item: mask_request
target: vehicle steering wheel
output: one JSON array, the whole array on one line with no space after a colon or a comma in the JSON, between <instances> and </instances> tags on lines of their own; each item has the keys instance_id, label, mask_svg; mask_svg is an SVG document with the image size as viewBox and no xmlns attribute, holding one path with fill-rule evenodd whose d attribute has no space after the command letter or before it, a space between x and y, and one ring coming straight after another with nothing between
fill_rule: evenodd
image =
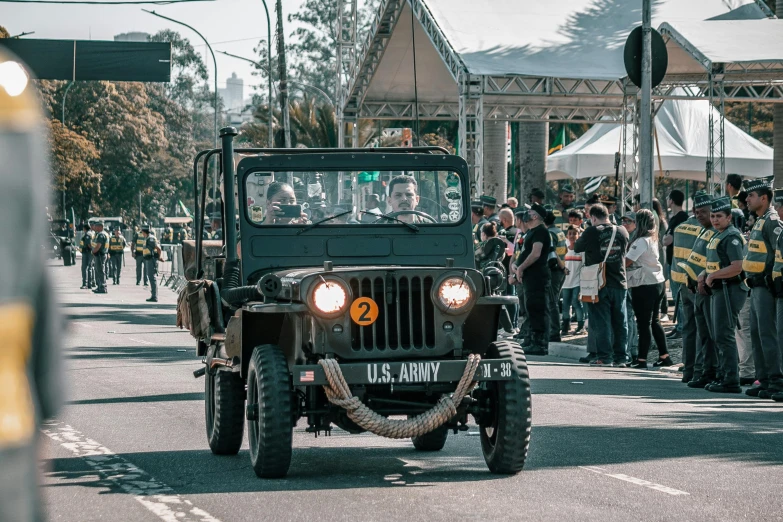
<instances>
[{"instance_id":1,"label":"vehicle steering wheel","mask_svg":"<svg viewBox=\"0 0 783 522\"><path fill-rule=\"evenodd\" d=\"M386 214L389 218L398 217L402 215L415 215L428 220L431 222L436 224L439 223L436 219L429 215L423 212L415 210L403 210L399 211L393 212ZM377 223L387 219L386 217L381 217L374 222Z\"/></svg>"}]
</instances>

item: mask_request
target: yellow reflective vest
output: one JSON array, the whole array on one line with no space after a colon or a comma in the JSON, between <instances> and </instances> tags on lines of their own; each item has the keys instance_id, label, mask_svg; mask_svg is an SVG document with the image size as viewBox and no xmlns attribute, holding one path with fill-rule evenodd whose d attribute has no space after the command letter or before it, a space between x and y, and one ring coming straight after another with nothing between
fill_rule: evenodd
<instances>
[{"instance_id":1,"label":"yellow reflective vest","mask_svg":"<svg viewBox=\"0 0 783 522\"><path fill-rule=\"evenodd\" d=\"M714 235L707 246L706 265L706 273L710 274L727 267L730 263L725 253L725 250L721 251L720 246L721 242L726 241L732 238L738 238L744 246L745 240L741 233L734 226L728 226L724 231Z\"/></svg>"},{"instance_id":2,"label":"yellow reflective vest","mask_svg":"<svg viewBox=\"0 0 783 522\"><path fill-rule=\"evenodd\" d=\"M771 271L774 263L774 253L777 237L780 233L781 227L777 212L771 206L764 215L757 220L753 227L749 236L747 252L743 261L743 271L751 275L761 274Z\"/></svg>"},{"instance_id":3,"label":"yellow reflective vest","mask_svg":"<svg viewBox=\"0 0 783 522\"><path fill-rule=\"evenodd\" d=\"M548 230L552 244L552 248L561 261L564 261L567 251L566 238L563 232L555 225L554 223Z\"/></svg>"},{"instance_id":4,"label":"yellow reflective vest","mask_svg":"<svg viewBox=\"0 0 783 522\"><path fill-rule=\"evenodd\" d=\"M673 259L671 262L671 276L672 280L681 284L687 284L688 275L679 263L687 262L696 240L703 228L695 217L692 216L675 228L673 235Z\"/></svg>"},{"instance_id":5,"label":"yellow reflective vest","mask_svg":"<svg viewBox=\"0 0 783 522\"><path fill-rule=\"evenodd\" d=\"M694 242L691 252L686 262L679 262L678 264L692 281L696 282L700 273L706 269L706 253L708 245L715 233L715 228L703 228Z\"/></svg>"}]
</instances>

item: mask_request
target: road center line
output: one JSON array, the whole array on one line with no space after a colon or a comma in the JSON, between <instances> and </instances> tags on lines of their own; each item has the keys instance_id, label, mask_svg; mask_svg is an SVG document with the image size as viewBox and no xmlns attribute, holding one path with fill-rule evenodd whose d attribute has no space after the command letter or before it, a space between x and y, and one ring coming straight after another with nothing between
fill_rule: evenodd
<instances>
[{"instance_id":1,"label":"road center line","mask_svg":"<svg viewBox=\"0 0 783 522\"><path fill-rule=\"evenodd\" d=\"M63 447L82 459L104 479L115 484L125 492L131 495L148 510L166 522L220 522L219 520L174 492L172 488L158 481L149 474L95 441L88 438L67 424L57 421L44 422L42 432Z\"/></svg>"},{"instance_id":2,"label":"road center line","mask_svg":"<svg viewBox=\"0 0 783 522\"><path fill-rule=\"evenodd\" d=\"M654 483L641 479L623 474L616 474L608 472L606 469L594 466L579 466L580 468L591 472L620 480L675 496L690 495L690 493Z\"/></svg>"},{"instance_id":3,"label":"road center line","mask_svg":"<svg viewBox=\"0 0 783 522\"><path fill-rule=\"evenodd\" d=\"M133 338L127 338L130 340L141 344L150 345L154 345L155 343L145 341Z\"/></svg>"}]
</instances>

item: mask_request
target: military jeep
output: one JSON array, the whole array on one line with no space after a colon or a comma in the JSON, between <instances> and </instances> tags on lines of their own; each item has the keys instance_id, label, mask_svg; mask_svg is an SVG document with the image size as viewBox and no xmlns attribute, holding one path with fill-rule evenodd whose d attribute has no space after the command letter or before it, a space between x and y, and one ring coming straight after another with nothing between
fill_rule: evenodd
<instances>
[{"instance_id":1,"label":"military jeep","mask_svg":"<svg viewBox=\"0 0 783 522\"><path fill-rule=\"evenodd\" d=\"M198 342L198 353L204 365L193 374L206 377L205 411L207 439L213 454L236 454L241 447L246 420L252 466L259 478L285 477L291 463L293 430L303 418L306 432L328 435L334 425L352 434L368 431L387 437L410 438L418 451L442 450L449 432L467 431L469 415L478 426L484 458L491 473L512 474L522 470L527 454L531 427L531 398L526 357L518 344L497 339L500 308L513 298L497 295L489 281L474 266L470 217L468 168L464 160L436 147L396 149L233 149L234 128L221 129L222 148L199 153L194 166L194 179L202 184L196 200L196 260L179 306ZM223 201L223 249L218 256L212 241L202 244L208 159L219 156L224 194L237 194Z\"/></svg>"}]
</instances>

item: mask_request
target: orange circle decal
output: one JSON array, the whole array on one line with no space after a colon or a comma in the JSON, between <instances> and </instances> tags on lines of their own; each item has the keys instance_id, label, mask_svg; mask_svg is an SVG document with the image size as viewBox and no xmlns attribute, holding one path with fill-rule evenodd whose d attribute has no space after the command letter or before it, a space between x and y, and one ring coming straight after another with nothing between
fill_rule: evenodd
<instances>
[{"instance_id":1,"label":"orange circle decal","mask_svg":"<svg viewBox=\"0 0 783 522\"><path fill-rule=\"evenodd\" d=\"M378 319L379 309L375 301L367 297L362 297L353 301L350 310L350 314L353 321L360 326L368 326L373 324Z\"/></svg>"}]
</instances>

